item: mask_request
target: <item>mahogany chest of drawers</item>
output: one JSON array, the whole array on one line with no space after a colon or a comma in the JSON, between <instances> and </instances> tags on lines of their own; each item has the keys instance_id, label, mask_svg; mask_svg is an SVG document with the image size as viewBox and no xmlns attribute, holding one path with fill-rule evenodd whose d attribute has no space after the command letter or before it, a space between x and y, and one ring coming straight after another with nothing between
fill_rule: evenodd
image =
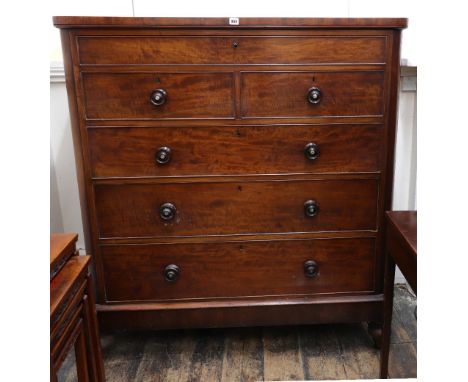
<instances>
[{"instance_id":1,"label":"mahogany chest of drawers","mask_svg":"<svg viewBox=\"0 0 468 382\"><path fill-rule=\"evenodd\" d=\"M326 322L381 321L382 313L384 211L390 209L391 203L401 29L406 27L407 19L239 19L239 25L230 25L228 18L205 19L54 17L54 23L61 31L68 95L88 252L92 254L96 273L98 313L104 327L167 328L297 324Z\"/></svg>"}]
</instances>

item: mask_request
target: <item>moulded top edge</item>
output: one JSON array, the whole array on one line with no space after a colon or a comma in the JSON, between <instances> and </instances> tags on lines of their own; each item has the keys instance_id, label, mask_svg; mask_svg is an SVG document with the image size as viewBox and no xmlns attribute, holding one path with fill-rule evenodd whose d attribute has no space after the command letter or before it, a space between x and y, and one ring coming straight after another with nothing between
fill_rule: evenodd
<instances>
[{"instance_id":1,"label":"moulded top edge","mask_svg":"<svg viewBox=\"0 0 468 382\"><path fill-rule=\"evenodd\" d=\"M357 29L366 28L402 29L407 27L408 23L408 19L404 18L248 18L242 17L235 21L236 25L231 25L229 17L217 18L179 18L173 17L169 18L155 17L102 17L80 16L54 16L53 21L54 25L59 28L148 28L228 28L232 29L239 28L301 28L305 29L310 28L348 29L353 28Z\"/></svg>"}]
</instances>

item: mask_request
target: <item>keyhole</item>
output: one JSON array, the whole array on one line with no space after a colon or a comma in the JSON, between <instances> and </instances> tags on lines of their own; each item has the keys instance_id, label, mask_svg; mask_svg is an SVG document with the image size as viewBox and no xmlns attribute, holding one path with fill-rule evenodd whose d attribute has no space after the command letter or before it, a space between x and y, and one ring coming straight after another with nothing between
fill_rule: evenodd
<instances>
[{"instance_id":1,"label":"keyhole","mask_svg":"<svg viewBox=\"0 0 468 382\"><path fill-rule=\"evenodd\" d=\"M239 45L240 44L236 41L232 43L233 48L237 48Z\"/></svg>"}]
</instances>

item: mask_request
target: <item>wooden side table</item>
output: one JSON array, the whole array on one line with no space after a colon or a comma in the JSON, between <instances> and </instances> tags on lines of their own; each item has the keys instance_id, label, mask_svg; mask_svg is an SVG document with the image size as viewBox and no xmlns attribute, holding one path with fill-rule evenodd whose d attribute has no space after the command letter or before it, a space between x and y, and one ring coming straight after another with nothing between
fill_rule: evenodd
<instances>
[{"instance_id":1,"label":"wooden side table","mask_svg":"<svg viewBox=\"0 0 468 382\"><path fill-rule=\"evenodd\" d=\"M405 277L414 292L417 293L417 211L392 211L386 213L387 232L386 237L385 272L384 285L384 316L382 334L380 366L380 378L385 379L388 377L388 365L393 304L393 297L395 270L395 266L397 265Z\"/></svg>"},{"instance_id":2,"label":"wooden side table","mask_svg":"<svg viewBox=\"0 0 468 382\"><path fill-rule=\"evenodd\" d=\"M74 345L78 380L82 382L105 382L105 377L95 307L93 285L88 269L91 256L79 256L76 248L77 234L52 234L50 252L50 275L51 279L50 290L50 343L51 381L57 381L57 373L70 350Z\"/></svg>"}]
</instances>

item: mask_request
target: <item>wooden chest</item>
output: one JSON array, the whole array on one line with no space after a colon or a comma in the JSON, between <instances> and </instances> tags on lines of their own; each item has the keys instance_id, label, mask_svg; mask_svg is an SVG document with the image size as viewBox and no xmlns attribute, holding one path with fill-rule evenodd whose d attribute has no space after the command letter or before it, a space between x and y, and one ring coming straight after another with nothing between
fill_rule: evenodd
<instances>
[{"instance_id":1,"label":"wooden chest","mask_svg":"<svg viewBox=\"0 0 468 382\"><path fill-rule=\"evenodd\" d=\"M407 19L239 19L239 25L230 25L229 18L208 19L55 17L54 22L61 34L87 249L93 256L97 279L98 312L104 327L167 328L297 324L326 322L381 321L383 276L382 236L385 212L391 205L401 29L406 27Z\"/></svg>"}]
</instances>

